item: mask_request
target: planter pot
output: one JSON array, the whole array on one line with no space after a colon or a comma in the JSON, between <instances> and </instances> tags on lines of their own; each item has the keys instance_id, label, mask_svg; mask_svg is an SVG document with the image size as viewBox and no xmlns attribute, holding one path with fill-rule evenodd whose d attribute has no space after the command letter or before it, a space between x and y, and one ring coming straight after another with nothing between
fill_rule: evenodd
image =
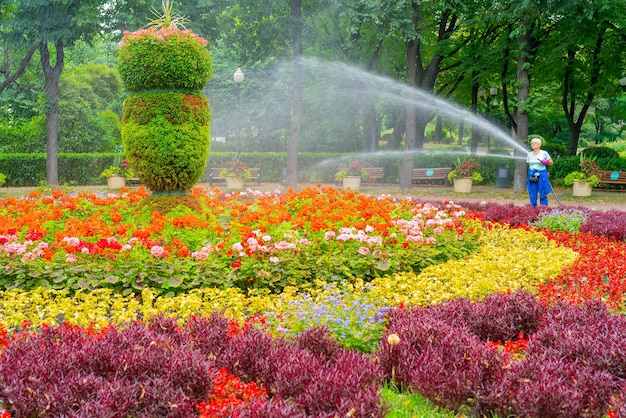
<instances>
[{"instance_id":1,"label":"planter pot","mask_svg":"<svg viewBox=\"0 0 626 418\"><path fill-rule=\"evenodd\" d=\"M573 195L576 196L591 196L592 188L590 184L588 182L575 180L573 186Z\"/></svg>"},{"instance_id":2,"label":"planter pot","mask_svg":"<svg viewBox=\"0 0 626 418\"><path fill-rule=\"evenodd\" d=\"M361 182L361 177L359 176L345 176L343 179L343 189L359 190Z\"/></svg>"},{"instance_id":3,"label":"planter pot","mask_svg":"<svg viewBox=\"0 0 626 418\"><path fill-rule=\"evenodd\" d=\"M244 183L244 179L240 177L228 176L226 178L226 185L228 189L235 189L240 190L238 189L243 189Z\"/></svg>"},{"instance_id":4,"label":"planter pot","mask_svg":"<svg viewBox=\"0 0 626 418\"><path fill-rule=\"evenodd\" d=\"M108 188L113 189L118 189L122 187L125 187L126 183L126 178L123 176L111 176L107 178L107 184Z\"/></svg>"},{"instance_id":5,"label":"planter pot","mask_svg":"<svg viewBox=\"0 0 626 418\"><path fill-rule=\"evenodd\" d=\"M454 181L454 191L460 193L467 193L471 192L472 186L472 179L469 177L465 178L455 178Z\"/></svg>"}]
</instances>

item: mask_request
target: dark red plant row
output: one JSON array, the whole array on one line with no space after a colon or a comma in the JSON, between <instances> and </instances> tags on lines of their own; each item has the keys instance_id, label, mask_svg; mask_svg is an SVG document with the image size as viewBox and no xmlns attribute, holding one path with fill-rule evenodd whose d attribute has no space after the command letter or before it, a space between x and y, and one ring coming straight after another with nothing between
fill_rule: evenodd
<instances>
[{"instance_id":1,"label":"dark red plant row","mask_svg":"<svg viewBox=\"0 0 626 418\"><path fill-rule=\"evenodd\" d=\"M400 386L420 393L441 405L457 411L479 416L496 413L500 416L553 417L600 417L610 411L611 416L626 416L624 397L626 390L626 317L609 312L600 301L576 305L565 302L543 304L528 293L520 292L488 296L483 302L472 303L462 299L422 309L398 309L390 313L390 322L387 335L396 334L400 342L392 346L384 338L377 355L387 379L392 379ZM515 360L511 351L494 349L493 341L515 341L521 333L528 336L527 348L521 358Z\"/></svg>"},{"instance_id":2,"label":"dark red plant row","mask_svg":"<svg viewBox=\"0 0 626 418\"><path fill-rule=\"evenodd\" d=\"M234 334L226 319L214 314L212 318L192 319L186 328L180 328L172 319L156 318L146 324L138 322L122 330L110 328L98 333L66 324L59 327L44 327L38 332L28 331L12 335L0 358L0 399L7 405L12 417L116 417L125 416L148 417L196 417L201 413L206 416L218 406L222 416L289 417L331 417L335 416L382 417L385 412L380 396L381 378L380 369L374 365L372 357L343 349L322 329L311 329L292 342L272 338L249 326ZM253 382L256 386L244 385L237 390L232 389L233 379L225 381L220 369L225 369L233 376L245 383ZM255 402L236 402L231 396L247 396L253 393ZM260 395L265 391L269 394L266 400Z\"/></svg>"}]
</instances>

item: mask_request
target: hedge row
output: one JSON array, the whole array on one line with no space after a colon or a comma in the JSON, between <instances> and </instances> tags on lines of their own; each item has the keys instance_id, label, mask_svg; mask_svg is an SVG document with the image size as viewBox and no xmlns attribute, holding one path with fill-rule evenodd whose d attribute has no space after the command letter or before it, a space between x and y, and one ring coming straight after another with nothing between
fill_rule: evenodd
<instances>
[{"instance_id":1,"label":"hedge row","mask_svg":"<svg viewBox=\"0 0 626 418\"><path fill-rule=\"evenodd\" d=\"M386 183L399 183L403 152L391 153L381 153L362 155L335 153L298 153L299 183L332 183L339 164L355 160L366 161L372 166L384 166L385 178ZM113 164L116 157L115 153L63 154L59 156L59 183L65 185L92 185L106 183L99 176L103 169ZM5 187L41 186L45 184L46 172L46 157L45 153L31 154L0 154L0 172L7 176ZM281 179L282 168L286 166L286 154L275 152L252 152L241 154L241 160L250 167L260 167L263 182L278 183ZM512 176L516 161L511 157L479 156L478 160L481 164L479 171L483 177L485 185L495 185L498 168L507 168ZM452 167L459 158L463 159L466 155L448 154L418 154L414 159L415 167L427 168L434 167ZM561 157L556 159L550 170L555 185L570 172L579 169L579 157ZM224 167L227 161L235 161L237 157L236 152L213 152L209 155L201 182L208 182L209 167ZM602 169L626 171L626 158L598 158L597 162Z\"/></svg>"}]
</instances>

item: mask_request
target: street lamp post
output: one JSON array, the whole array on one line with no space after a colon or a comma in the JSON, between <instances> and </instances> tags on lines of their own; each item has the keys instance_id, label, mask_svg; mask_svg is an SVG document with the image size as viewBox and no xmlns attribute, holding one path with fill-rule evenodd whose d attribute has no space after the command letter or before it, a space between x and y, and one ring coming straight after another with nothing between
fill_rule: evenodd
<instances>
[{"instance_id":1,"label":"street lamp post","mask_svg":"<svg viewBox=\"0 0 626 418\"><path fill-rule=\"evenodd\" d=\"M242 145L241 136L241 124L240 119L241 103L241 85L244 80L244 74L240 68L238 68L234 74L233 78L238 87L237 108L237 119L238 141L238 148L237 159L239 162L241 150Z\"/></svg>"},{"instance_id":2,"label":"street lamp post","mask_svg":"<svg viewBox=\"0 0 626 418\"><path fill-rule=\"evenodd\" d=\"M487 121L490 121L490 109L492 101L494 100L498 92L498 88L494 85L492 85L489 90L489 92L484 88L481 87L478 91L478 96L485 100L486 108L485 115ZM486 142L488 151L490 148L490 137L487 132Z\"/></svg>"}]
</instances>

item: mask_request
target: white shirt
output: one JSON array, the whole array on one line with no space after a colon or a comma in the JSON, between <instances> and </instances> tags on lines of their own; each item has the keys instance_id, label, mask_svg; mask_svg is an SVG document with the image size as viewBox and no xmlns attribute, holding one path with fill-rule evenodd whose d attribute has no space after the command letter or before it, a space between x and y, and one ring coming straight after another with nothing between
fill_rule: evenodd
<instances>
[{"instance_id":1,"label":"white shirt","mask_svg":"<svg viewBox=\"0 0 626 418\"><path fill-rule=\"evenodd\" d=\"M527 155L526 161L529 165L529 169L542 170L546 170L546 166L541 163L542 160L547 160L551 159L551 158L548 152L541 149L537 155L534 154L534 151L530 151Z\"/></svg>"}]
</instances>

